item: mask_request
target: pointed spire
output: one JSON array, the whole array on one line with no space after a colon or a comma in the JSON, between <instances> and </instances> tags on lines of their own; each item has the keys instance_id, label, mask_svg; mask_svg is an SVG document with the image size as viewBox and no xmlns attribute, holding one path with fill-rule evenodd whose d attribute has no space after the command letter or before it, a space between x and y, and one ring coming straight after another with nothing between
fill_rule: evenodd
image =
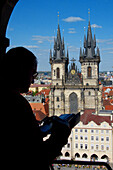
<instances>
[{"instance_id":1,"label":"pointed spire","mask_svg":"<svg viewBox=\"0 0 113 170\"><path fill-rule=\"evenodd\" d=\"M52 60L52 50L50 48L50 57Z\"/></svg>"},{"instance_id":2,"label":"pointed spire","mask_svg":"<svg viewBox=\"0 0 113 170\"><path fill-rule=\"evenodd\" d=\"M68 47L67 50L67 58L69 59Z\"/></svg>"},{"instance_id":3,"label":"pointed spire","mask_svg":"<svg viewBox=\"0 0 113 170\"><path fill-rule=\"evenodd\" d=\"M62 45L62 49L64 50L65 49L64 40L64 30L63 28L63 32Z\"/></svg>"},{"instance_id":4,"label":"pointed spire","mask_svg":"<svg viewBox=\"0 0 113 170\"><path fill-rule=\"evenodd\" d=\"M95 30L95 25L94 27L94 49L96 46L96 41Z\"/></svg>"},{"instance_id":5,"label":"pointed spire","mask_svg":"<svg viewBox=\"0 0 113 170\"><path fill-rule=\"evenodd\" d=\"M82 52L82 48L80 46L80 57L84 56L83 55Z\"/></svg>"},{"instance_id":6,"label":"pointed spire","mask_svg":"<svg viewBox=\"0 0 113 170\"><path fill-rule=\"evenodd\" d=\"M100 51L98 47L97 48L97 56L100 57Z\"/></svg>"}]
</instances>

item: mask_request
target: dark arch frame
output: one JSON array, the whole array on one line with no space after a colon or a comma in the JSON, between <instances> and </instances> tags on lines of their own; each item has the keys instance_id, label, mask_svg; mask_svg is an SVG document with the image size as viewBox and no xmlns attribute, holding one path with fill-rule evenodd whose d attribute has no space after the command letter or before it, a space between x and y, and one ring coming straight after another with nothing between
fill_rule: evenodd
<instances>
[{"instance_id":1,"label":"dark arch frame","mask_svg":"<svg viewBox=\"0 0 113 170\"><path fill-rule=\"evenodd\" d=\"M1 0L0 3L0 59L3 57L6 52L6 49L9 45L9 40L10 39L6 38L6 33L7 27L9 20L10 17L13 10L15 6L19 0Z\"/></svg>"}]
</instances>

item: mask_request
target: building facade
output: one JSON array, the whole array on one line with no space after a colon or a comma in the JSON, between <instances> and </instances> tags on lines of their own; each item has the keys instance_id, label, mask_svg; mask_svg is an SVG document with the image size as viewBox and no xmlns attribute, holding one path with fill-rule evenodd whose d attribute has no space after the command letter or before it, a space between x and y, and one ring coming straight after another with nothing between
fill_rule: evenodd
<instances>
[{"instance_id":1,"label":"building facade","mask_svg":"<svg viewBox=\"0 0 113 170\"><path fill-rule=\"evenodd\" d=\"M113 115L109 116L101 116L89 114L86 116L85 114L81 116L81 120L77 126L75 126L68 140L68 144L62 149L62 156L67 158L78 160L93 160L104 161L108 162L113 163Z\"/></svg>"},{"instance_id":2,"label":"building facade","mask_svg":"<svg viewBox=\"0 0 113 170\"><path fill-rule=\"evenodd\" d=\"M50 51L50 56L51 72L52 82L50 94L49 99L50 99L49 104L49 110L50 116L53 115L67 114L71 113L75 113L75 114L80 111L82 112L86 109L95 109L96 112L101 109L101 93L99 89L99 72L100 54L98 46L95 53L96 43L96 41L95 34L93 39L92 34L91 27L90 22L89 22L87 34L87 39L85 35L84 38L84 49L80 48L80 53L79 60L81 64L81 74L78 70L74 58L71 61L71 63L69 63L69 58L68 49L66 54L65 49L64 38L65 37L61 38L60 27L58 23L57 36L58 37L54 38L54 47L53 54L51 48Z\"/></svg>"}]
</instances>

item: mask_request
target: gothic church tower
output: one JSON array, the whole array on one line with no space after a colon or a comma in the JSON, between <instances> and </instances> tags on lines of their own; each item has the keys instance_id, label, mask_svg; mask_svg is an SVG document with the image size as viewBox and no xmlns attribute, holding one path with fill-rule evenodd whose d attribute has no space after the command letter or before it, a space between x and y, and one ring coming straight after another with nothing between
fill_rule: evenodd
<instances>
[{"instance_id":1,"label":"gothic church tower","mask_svg":"<svg viewBox=\"0 0 113 170\"><path fill-rule=\"evenodd\" d=\"M101 95L99 91L99 72L100 54L98 46L95 54L96 42L95 33L93 39L92 34L91 28L90 21L89 22L87 34L87 40L85 34L84 36L84 48L82 53L82 49L80 47L80 55L79 60L81 64L81 72L83 84L84 89L84 93L85 109L90 108L92 109L95 108L97 112L98 111L100 107L101 103Z\"/></svg>"},{"instance_id":2,"label":"gothic church tower","mask_svg":"<svg viewBox=\"0 0 113 170\"><path fill-rule=\"evenodd\" d=\"M49 110L50 115L58 115L57 112L60 114L63 114L65 109L64 102L64 86L66 79L66 78L68 71L68 65L69 61L68 56L68 52L66 57L65 55L65 51L64 36L63 39L61 38L60 27L58 23L57 36L57 38L54 38L54 46L53 55L51 49L50 50L50 55L51 73L52 83L50 95Z\"/></svg>"}]
</instances>

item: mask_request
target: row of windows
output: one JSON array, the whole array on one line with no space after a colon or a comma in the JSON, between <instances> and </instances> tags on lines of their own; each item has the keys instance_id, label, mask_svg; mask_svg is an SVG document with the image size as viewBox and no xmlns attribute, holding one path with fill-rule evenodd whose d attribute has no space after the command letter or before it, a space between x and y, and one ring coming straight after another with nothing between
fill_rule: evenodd
<instances>
[{"instance_id":1,"label":"row of windows","mask_svg":"<svg viewBox=\"0 0 113 170\"><path fill-rule=\"evenodd\" d=\"M90 149L92 150L96 149L94 150L100 150L98 149L105 150L109 150L109 145L105 145L107 146L103 145L99 146L100 145L95 145L91 144ZM76 149L80 148L81 149L88 149L88 144L80 144L76 143L75 146Z\"/></svg>"},{"instance_id":2,"label":"row of windows","mask_svg":"<svg viewBox=\"0 0 113 170\"><path fill-rule=\"evenodd\" d=\"M89 65L87 68L87 77L90 78L92 77L92 69ZM54 77L56 74L56 78L60 78L60 70L57 66L56 70L54 70Z\"/></svg>"},{"instance_id":3,"label":"row of windows","mask_svg":"<svg viewBox=\"0 0 113 170\"><path fill-rule=\"evenodd\" d=\"M109 137L103 138L105 137L100 136L102 137L97 136L93 137L95 136L91 136L91 138L92 142L95 138L96 141L99 141L99 137L101 141L109 141ZM88 140L88 136L83 136L85 137L81 136L80 135L80 140L84 140L82 139L87 140ZM75 136L75 140L78 140L78 136L76 134Z\"/></svg>"},{"instance_id":4,"label":"row of windows","mask_svg":"<svg viewBox=\"0 0 113 170\"><path fill-rule=\"evenodd\" d=\"M105 131L108 135L109 131L110 130L97 130L91 129L90 132L93 133L97 133L101 132L103 134ZM86 129L75 129L76 134L77 133L79 132L83 133L83 132L87 133L89 131Z\"/></svg>"}]
</instances>

